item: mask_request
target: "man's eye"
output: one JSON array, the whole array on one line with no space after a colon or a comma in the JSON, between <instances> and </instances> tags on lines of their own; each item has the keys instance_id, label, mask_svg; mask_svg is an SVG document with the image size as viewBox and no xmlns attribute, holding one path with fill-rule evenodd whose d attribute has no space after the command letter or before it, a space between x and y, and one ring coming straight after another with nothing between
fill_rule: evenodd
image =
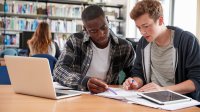
<instances>
[{"instance_id":1,"label":"man's eye","mask_svg":"<svg viewBox=\"0 0 200 112\"><path fill-rule=\"evenodd\" d=\"M102 28L100 29L103 30L104 30L108 27L104 27Z\"/></svg>"},{"instance_id":2,"label":"man's eye","mask_svg":"<svg viewBox=\"0 0 200 112\"><path fill-rule=\"evenodd\" d=\"M107 25L103 25L105 26L101 27L101 30L105 30L107 27Z\"/></svg>"},{"instance_id":3,"label":"man's eye","mask_svg":"<svg viewBox=\"0 0 200 112\"><path fill-rule=\"evenodd\" d=\"M98 31L94 30L91 30L88 32L92 33L96 33Z\"/></svg>"}]
</instances>

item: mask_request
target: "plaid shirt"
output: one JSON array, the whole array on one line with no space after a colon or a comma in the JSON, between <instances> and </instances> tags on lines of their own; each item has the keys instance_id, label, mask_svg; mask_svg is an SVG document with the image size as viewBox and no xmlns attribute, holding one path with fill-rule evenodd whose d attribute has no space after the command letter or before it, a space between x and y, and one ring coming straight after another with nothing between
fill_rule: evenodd
<instances>
[{"instance_id":1,"label":"plaid shirt","mask_svg":"<svg viewBox=\"0 0 200 112\"><path fill-rule=\"evenodd\" d=\"M93 55L93 51L90 42L89 36L84 32L79 32L81 33L76 33L70 36L67 41L65 47L65 48L61 54L55 66L54 71L54 80L65 86L71 87L80 90L87 90L87 81L88 81L90 77L86 76L86 74L90 66ZM111 43L110 52L111 60L109 69L106 78L106 83L109 84L120 84L118 83L119 77L119 73L122 69L126 74L126 78L127 77L131 76L131 71L133 66L133 62L135 57L135 53L131 43L124 39L116 37L113 33L113 32L110 31L110 36L109 36Z\"/></svg>"}]
</instances>

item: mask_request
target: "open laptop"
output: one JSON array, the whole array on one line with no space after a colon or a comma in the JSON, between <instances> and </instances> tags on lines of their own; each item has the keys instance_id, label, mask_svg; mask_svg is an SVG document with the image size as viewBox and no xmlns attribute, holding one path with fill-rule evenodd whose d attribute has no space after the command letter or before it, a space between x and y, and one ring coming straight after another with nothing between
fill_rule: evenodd
<instances>
[{"instance_id":1,"label":"open laptop","mask_svg":"<svg viewBox=\"0 0 200 112\"><path fill-rule=\"evenodd\" d=\"M11 82L15 92L18 93L36 96L48 98L53 99L57 99L75 96L80 95L82 92L71 90L59 90L54 88L52 75L51 72L48 59L44 58L27 57L15 56L5 56L5 61L9 75Z\"/></svg>"}]
</instances>

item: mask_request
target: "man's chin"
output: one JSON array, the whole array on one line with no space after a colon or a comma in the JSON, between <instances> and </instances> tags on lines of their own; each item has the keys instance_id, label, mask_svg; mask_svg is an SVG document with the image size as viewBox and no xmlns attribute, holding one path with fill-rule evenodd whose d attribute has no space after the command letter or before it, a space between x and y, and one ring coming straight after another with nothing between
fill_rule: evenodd
<instances>
[{"instance_id":1,"label":"man's chin","mask_svg":"<svg viewBox=\"0 0 200 112\"><path fill-rule=\"evenodd\" d=\"M152 42L154 41L151 39L146 39L149 43Z\"/></svg>"},{"instance_id":2,"label":"man's chin","mask_svg":"<svg viewBox=\"0 0 200 112\"><path fill-rule=\"evenodd\" d=\"M154 39L152 38L145 38L149 43L154 41Z\"/></svg>"}]
</instances>

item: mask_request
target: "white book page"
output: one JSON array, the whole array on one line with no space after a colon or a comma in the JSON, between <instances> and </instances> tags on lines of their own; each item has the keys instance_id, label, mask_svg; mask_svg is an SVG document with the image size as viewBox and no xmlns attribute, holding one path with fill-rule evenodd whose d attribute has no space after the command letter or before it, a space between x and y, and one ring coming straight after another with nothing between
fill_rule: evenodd
<instances>
[{"instance_id":1,"label":"white book page","mask_svg":"<svg viewBox=\"0 0 200 112\"><path fill-rule=\"evenodd\" d=\"M120 88L109 88L111 89L116 93L118 94L114 94L113 92L109 91L104 91L106 92L96 94L96 95L106 97L115 99L120 100L128 100L131 96L131 98L138 97L139 97L137 94L137 92L133 90L127 90Z\"/></svg>"}]
</instances>

